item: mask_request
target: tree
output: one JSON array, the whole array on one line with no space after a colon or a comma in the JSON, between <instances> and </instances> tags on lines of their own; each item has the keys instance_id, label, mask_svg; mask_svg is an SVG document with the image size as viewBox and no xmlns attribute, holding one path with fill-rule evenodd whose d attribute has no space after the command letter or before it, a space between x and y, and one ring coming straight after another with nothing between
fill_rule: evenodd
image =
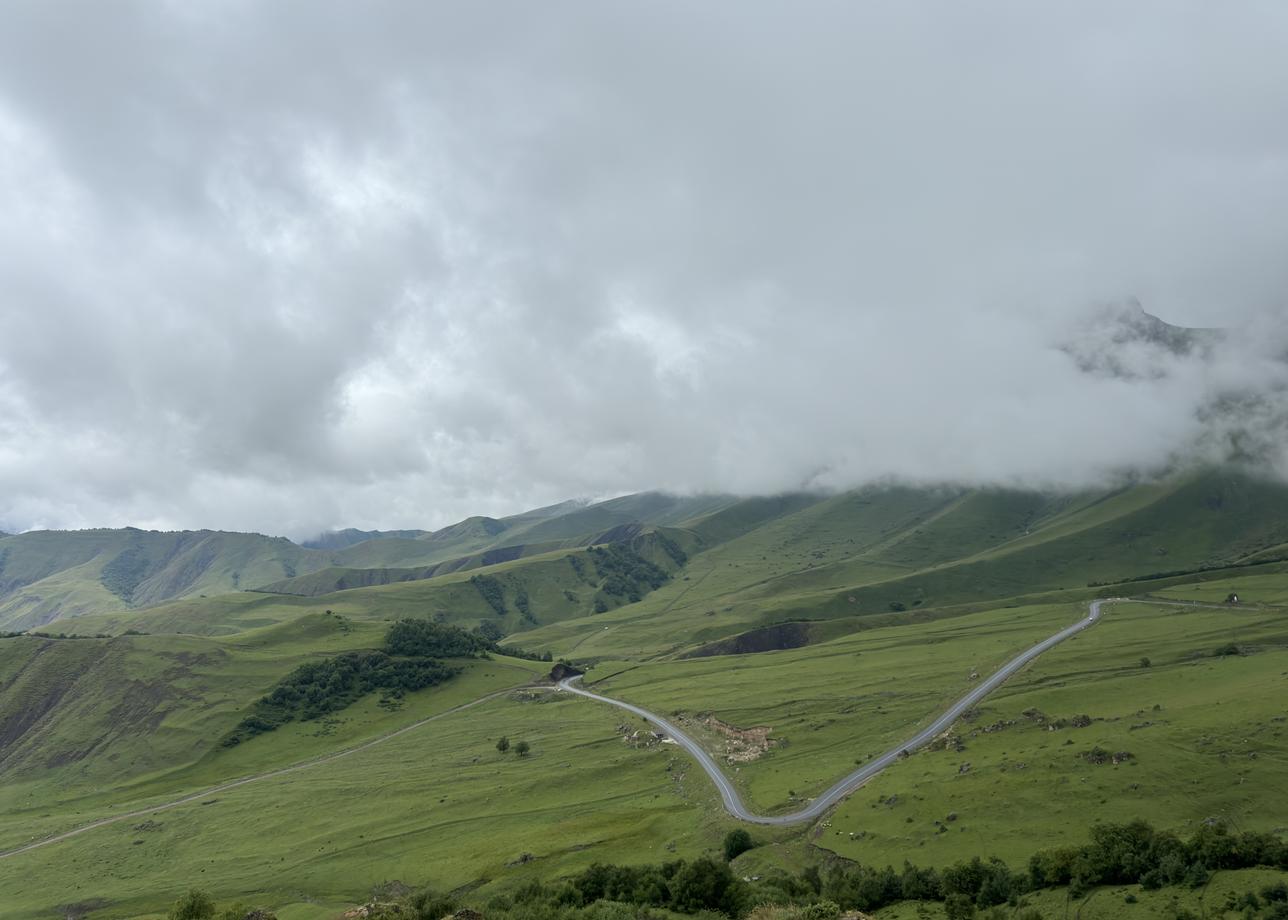
<instances>
[{"instance_id":1,"label":"tree","mask_svg":"<svg viewBox=\"0 0 1288 920\"><path fill-rule=\"evenodd\" d=\"M509 750L510 744L508 737L503 735L496 743L496 749L503 754Z\"/></svg>"},{"instance_id":2,"label":"tree","mask_svg":"<svg viewBox=\"0 0 1288 920\"><path fill-rule=\"evenodd\" d=\"M944 902L944 912L947 920L971 920L975 914L975 902L970 896L963 893L955 893L947 896Z\"/></svg>"},{"instance_id":3,"label":"tree","mask_svg":"<svg viewBox=\"0 0 1288 920\"><path fill-rule=\"evenodd\" d=\"M188 893L176 900L168 915L169 920L210 920L214 917L216 908L214 902L208 893L197 889L191 889Z\"/></svg>"},{"instance_id":4,"label":"tree","mask_svg":"<svg viewBox=\"0 0 1288 920\"><path fill-rule=\"evenodd\" d=\"M520 757L526 757L531 748L527 741L519 741L515 746L516 754Z\"/></svg>"},{"instance_id":5,"label":"tree","mask_svg":"<svg viewBox=\"0 0 1288 920\"><path fill-rule=\"evenodd\" d=\"M739 828L731 831L724 837L723 848L726 861L731 861L741 854L753 848L754 843L748 832L744 829Z\"/></svg>"},{"instance_id":6,"label":"tree","mask_svg":"<svg viewBox=\"0 0 1288 920\"><path fill-rule=\"evenodd\" d=\"M1150 659L1147 657L1142 657L1139 661L1139 666L1142 668L1149 668L1152 664Z\"/></svg>"}]
</instances>

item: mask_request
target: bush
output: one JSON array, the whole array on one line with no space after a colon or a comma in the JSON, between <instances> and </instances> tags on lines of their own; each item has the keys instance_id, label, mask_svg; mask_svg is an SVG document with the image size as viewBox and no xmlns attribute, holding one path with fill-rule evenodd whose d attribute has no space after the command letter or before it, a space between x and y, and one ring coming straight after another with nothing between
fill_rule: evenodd
<instances>
[{"instance_id":1,"label":"bush","mask_svg":"<svg viewBox=\"0 0 1288 920\"><path fill-rule=\"evenodd\" d=\"M975 901L967 895L959 893L947 895L944 901L944 912L947 920L971 920L975 914Z\"/></svg>"},{"instance_id":2,"label":"bush","mask_svg":"<svg viewBox=\"0 0 1288 920\"><path fill-rule=\"evenodd\" d=\"M723 850L726 861L731 861L741 854L752 849L755 845L749 833L744 829L739 828L731 831L725 837L723 843Z\"/></svg>"},{"instance_id":3,"label":"bush","mask_svg":"<svg viewBox=\"0 0 1288 920\"><path fill-rule=\"evenodd\" d=\"M215 914L215 906L214 902L208 893L194 888L175 902L168 914L169 920L211 920Z\"/></svg>"}]
</instances>

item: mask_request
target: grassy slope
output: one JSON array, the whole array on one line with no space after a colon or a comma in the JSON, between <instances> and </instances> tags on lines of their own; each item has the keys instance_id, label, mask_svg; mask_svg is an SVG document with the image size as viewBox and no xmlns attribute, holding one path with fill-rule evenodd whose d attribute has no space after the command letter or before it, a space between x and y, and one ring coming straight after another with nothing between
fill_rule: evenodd
<instances>
[{"instance_id":1,"label":"grassy slope","mask_svg":"<svg viewBox=\"0 0 1288 920\"><path fill-rule=\"evenodd\" d=\"M1047 653L981 705L978 720L959 726L967 749L920 753L882 774L840 807L819 843L853 859L897 862L905 857L936 865L985 850L1013 860L1040 846L1066 843L1069 828L1138 815L1166 827L1190 829L1207 817L1224 817L1243 829L1269 830L1280 826L1288 804L1288 742L1283 701L1288 670L1288 617L1283 610L1215 610L1126 604L1113 606L1099 626ZM1086 713L1095 720L1090 726L1052 731L1022 714L1031 708L1056 718ZM1078 755L1096 746L1135 754L1135 760L1123 765L1091 765ZM1210 651L1232 640L1257 649L1245 657L1213 658ZM992 732L971 732L1010 719L1017 723ZM936 824L951 812L959 816L941 833ZM1140 658L1150 657L1151 667L1140 667Z\"/></svg>"},{"instance_id":2,"label":"grassy slope","mask_svg":"<svg viewBox=\"0 0 1288 920\"><path fill-rule=\"evenodd\" d=\"M218 743L256 700L299 663L351 649L379 647L384 629L373 625L345 624L336 617L316 616L226 639L185 636L120 637L112 640L44 640L21 638L0 641L0 725L6 740L0 760L0 780L3 784L1 848L87 820L117 802L152 801L332 751L410 723L428 714L501 688L523 684L549 666L505 658L462 662L466 672L438 688L412 695L404 707L390 712L370 697L326 720L294 723L230 749Z\"/></svg>"},{"instance_id":3,"label":"grassy slope","mask_svg":"<svg viewBox=\"0 0 1288 920\"><path fill-rule=\"evenodd\" d=\"M729 505L734 499L718 496L677 497L655 493L643 493L590 505L567 503L502 519L472 518L423 536L374 539L334 550L308 549L279 537L207 531L161 532L132 529L34 532L13 536L0 534L0 629L19 630L42 626L56 619L154 606L175 599L196 598L273 585L286 592L316 595L352 584L377 584L491 564L488 552L521 546L516 555L529 556L558 549L584 546L616 527L669 525ZM433 567L439 571L389 573L388 569ZM332 567L340 570L309 578L313 574Z\"/></svg>"},{"instance_id":4,"label":"grassy slope","mask_svg":"<svg viewBox=\"0 0 1288 920\"><path fill-rule=\"evenodd\" d=\"M1149 589L1183 598L1219 599L1235 589L1248 601L1288 601L1288 576L1260 570L1208 576L1201 584L1143 583L1123 589L1087 589L1088 580L1246 558L1284 544L1284 490L1233 477L1210 476L1052 502L1010 493L903 490L743 501L673 524L692 559L674 581L635 604L589 617L562 552L490 567L487 574L524 581L543 627L514 637L516 643L603 660L591 678L614 674L606 688L662 709L710 709L737 726L769 725L789 743L734 774L753 801L768 808L813 792L961 690L973 666L983 670L1077 615L1077 600L997 610L946 620L885 625L796 651L693 661L645 661L774 620L825 616L844 630L888 620L885 598L923 601L910 620L930 608L1067 585L1073 595ZM0 887L30 878L41 887L19 905L35 912L62 878L77 878L81 895L121 899L120 914L152 904L134 891L169 893L194 878L223 893L260 891L304 916L326 916L299 903L303 893L332 907L386 876L455 886L483 876L504 885L531 873L547 876L600 859L632 861L701 852L728 828L706 780L668 748L630 751L614 731L621 713L585 702L541 704L499 700L302 776L239 789L212 805L175 810L154 839L120 824L19 860L0 862ZM1282 613L1123 608L1090 632L1044 657L988 702L976 726L1011 718L1034 705L1056 717L1085 712L1104 720L1082 729L1046 733L1028 722L968 739L965 753L921 753L889 770L839 809L817 843L866 861L936 863L984 852L1016 858L1038 845L1083 836L1091 819L1142 816L1171 827L1219 813L1259 828L1287 803L1274 702L1283 698ZM172 675L183 713L109 737L93 766L44 768L56 754L99 739L73 726L111 723L106 703L75 717L17 756L14 785L3 785L6 835L23 840L104 812L112 802L135 801L326 750L498 684L481 673L416 698L405 714L386 714L369 702L334 727L294 726L232 752L176 757L220 715L216 689L235 673L186 662L187 677ZM163 675L178 654L223 648L246 672L235 680L259 686L327 638L311 636L324 608L355 617L353 642L392 616L439 614L468 626L494 615L463 574L303 599L238 593L83 621L86 628L170 630L218 635L124 639L114 668L96 669L90 659L61 666L94 674ZM538 755L525 764L497 763L490 744L499 733L534 739ZM1093 767L1070 757L1094 744L1137 753L1138 766ZM1237 622L1240 642L1264 647L1251 656L1221 661L1185 658L1228 640ZM250 815L269 816L266 833L248 841L243 829ZM125 679L102 687L103 699L130 699ZM542 858L508 870L503 864L525 850ZM786 834L781 852L798 860L800 837ZM934 825L952 809L960 816L943 834ZM1254 760L1237 744L1243 737L1258 744ZM143 743L160 745L154 762L141 755ZM1240 711L1214 701L1253 701ZM244 645L265 642L260 661ZM108 843L98 867L94 840ZM173 853L173 874L156 861ZM522 625L511 608L506 628Z\"/></svg>"},{"instance_id":5,"label":"grassy slope","mask_svg":"<svg viewBox=\"0 0 1288 920\"><path fill-rule=\"evenodd\" d=\"M100 897L114 902L102 917L130 916L162 906L195 881L223 898L246 897L278 905L297 903L297 916L330 917L376 883L392 878L451 887L502 875L507 880L564 873L596 859L626 862L694 855L714 847L727 826L713 812L710 786L673 750L636 751L621 743L610 718L576 702L518 702L502 699L422 727L376 748L313 769L220 793L215 801L180 807L155 816L156 828L124 821L44 850L0 862L0 889L8 892L6 917L45 917L54 904ZM534 753L525 759L498 754L493 743L502 734L531 741ZM526 852L536 858L522 867L506 867Z\"/></svg>"},{"instance_id":6,"label":"grassy slope","mask_svg":"<svg viewBox=\"0 0 1288 920\"><path fill-rule=\"evenodd\" d=\"M301 548L287 540L256 535L205 531L162 533L127 529L29 533L0 539L0 628L23 629L42 625L55 619L148 606L171 598L221 594L329 565L330 554Z\"/></svg>"},{"instance_id":7,"label":"grassy slope","mask_svg":"<svg viewBox=\"0 0 1288 920\"><path fill-rule=\"evenodd\" d=\"M799 805L863 761L889 748L971 688L971 672L988 673L1028 646L1080 618L1079 605L1054 605L983 613L917 626L899 626L867 631L809 647L782 652L640 664L604 664L591 670L587 678L599 690L665 713L683 713L687 718L704 711L741 728L768 726L779 746L758 761L728 767L751 806L761 811L784 810L790 804ZM719 751L723 745L708 733L704 733ZM621 671L599 682L599 673Z\"/></svg>"},{"instance_id":8,"label":"grassy slope","mask_svg":"<svg viewBox=\"0 0 1288 920\"><path fill-rule=\"evenodd\" d=\"M218 635L285 622L306 614L329 610L357 619L382 620L406 616L429 617L471 628L485 621L496 622L507 634L562 618L591 616L602 579L596 575L594 563L586 550L558 551L490 566L483 572L468 570L426 579L336 592L315 597L247 592L179 601L146 610L77 618L58 627L81 634L118 633L132 628L152 633L169 632ZM498 615L470 580L480 573L501 582L505 593L505 615ZM655 536L645 534L630 542L637 553L667 570L676 567L657 543ZM528 593L530 618L524 615L516 603L521 589ZM569 560L570 555L581 563L581 573ZM620 604L625 598L607 598L610 604Z\"/></svg>"},{"instance_id":9,"label":"grassy slope","mask_svg":"<svg viewBox=\"0 0 1288 920\"><path fill-rule=\"evenodd\" d=\"M209 806L188 805L157 817L159 830L118 823L24 858L0 862L0 888L31 880L15 916L36 916L52 902L46 890L117 901L109 917L161 904L194 878L225 898L241 894L279 905L296 902L299 916L324 917L378 881L392 877L449 887L479 881L507 886L535 874L550 878L597 860L646 861L707 851L728 827L708 781L669 745L635 750L620 741L621 713L579 699L545 703L501 699L420 728L384 746L299 774L229 791ZM1288 778L1280 724L1283 674L1288 667L1288 629L1283 613L1121 606L1094 629L1040 659L987 702L966 731L1037 708L1055 717L1087 712L1099 720L1085 728L1049 732L1026 722L966 739L966 752L922 752L888 770L839 808L818 836L759 830L760 839L785 841L757 857L791 862L804 839L865 862L938 864L982 852L1016 860L1040 846L1083 837L1091 820L1143 816L1164 827L1184 827L1208 815L1227 815L1244 827L1270 827L1283 811ZM968 684L970 667L986 668L1077 613L1064 606L1000 611L938 623L875 630L806 649L721 660L600 664L609 690L666 710L707 708L740 727L769 724L789 744L734 774L756 801L772 805L792 789L805 795L892 739ZM280 762L355 738L360 725L345 723L349 736L317 737L317 726L294 726L227 753L257 760L234 763L198 758L182 778L184 787ZM16 787L41 794L5 818L6 838L25 839L107 811L107 797L70 796L60 801L39 784ZM1073 755L1096 744L1137 754L1137 766L1090 766ZM524 762L498 756L492 744L500 733L533 741L536 755ZM1236 635L1259 651L1242 659L1193 658ZM176 778L145 776L126 786L129 801L145 800ZM408 720L447 702L437 690L412 696L417 709L397 715ZM269 650L290 625L256 634ZM945 834L933 823L957 812ZM535 862L506 867L527 851ZM1141 654L1153 656L1151 669L1137 667ZM354 722L378 715L372 706Z\"/></svg>"},{"instance_id":10,"label":"grassy slope","mask_svg":"<svg viewBox=\"0 0 1288 920\"><path fill-rule=\"evenodd\" d=\"M941 609L1031 594L1066 592L1074 598L1106 592L1087 583L1239 561L1280 543L1288 532L1288 488L1232 475L1214 473L1108 493L1053 500L1002 491L966 493L893 490L868 494L848 493L785 515L695 556L681 579L636 604L594 621L570 619L526 634L524 644L585 657L643 657L677 653L696 644L779 621L851 618L889 613L892 604L914 609ZM925 568L911 568L919 555L931 561Z\"/></svg>"},{"instance_id":11,"label":"grassy slope","mask_svg":"<svg viewBox=\"0 0 1288 920\"><path fill-rule=\"evenodd\" d=\"M1198 889L1171 887L1153 891L1145 891L1138 885L1101 887L1080 899L1069 899L1066 889L1055 889L1025 895L1023 905L1047 918L1077 917L1083 920L1152 920L1178 917L1178 907L1197 917L1216 918L1241 918L1241 913L1224 910L1228 895L1239 896L1285 880L1286 873L1263 869L1215 872L1208 884ZM942 904L906 902L876 912L874 916L882 920L925 920L943 917ZM1132 904L1126 900L1129 895L1135 900ZM1011 909L1005 906L1008 916Z\"/></svg>"}]
</instances>

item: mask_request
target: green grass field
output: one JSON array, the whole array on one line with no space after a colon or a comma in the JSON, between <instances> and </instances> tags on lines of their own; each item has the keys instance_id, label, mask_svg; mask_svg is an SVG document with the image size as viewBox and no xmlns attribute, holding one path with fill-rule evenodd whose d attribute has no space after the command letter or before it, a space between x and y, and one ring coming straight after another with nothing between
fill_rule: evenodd
<instances>
[{"instance_id":1,"label":"green grass field","mask_svg":"<svg viewBox=\"0 0 1288 920\"><path fill-rule=\"evenodd\" d=\"M557 875L596 860L626 862L696 855L715 848L728 823L717 814L709 782L672 749L636 750L625 745L606 714L570 700L518 702L503 698L427 725L382 745L305 771L234 789L200 803L105 827L49 848L0 860L0 890L6 892L6 917L47 917L56 904L106 898L113 905L96 916L125 917L158 910L191 884L199 884L225 900L237 896L286 908L282 917L330 917L381 881L397 879L452 888L499 879L509 886L522 878ZM494 743L501 734L530 741L533 751L527 758L498 754Z\"/></svg>"},{"instance_id":2,"label":"green grass field","mask_svg":"<svg viewBox=\"0 0 1288 920\"><path fill-rule=\"evenodd\" d=\"M714 853L731 827L708 778L673 746L624 742L641 724L606 706L544 692L489 695L530 682L550 665L503 657L463 662L462 675L386 709L373 695L326 719L291 724L230 749L218 744L255 701L299 664L354 649L378 648L389 621L409 615L460 624L499 623L513 644L591 664L588 685L679 718L721 758L751 806L767 812L799 806L857 764L899 742L1008 658L1082 616L1090 597L1126 594L1217 604L1236 591L1239 607L1115 604L1100 624L1034 661L954 729L962 747L922 751L888 769L814 826L754 832L763 846L739 858L738 871L757 875L837 856L873 864L943 865L976 854L1020 862L1039 847L1083 841L1093 821L1139 818L1183 832L1212 817L1242 829L1284 831L1288 783L1288 565L1274 562L1288 537L1287 489L1213 473L1111 492L1052 498L1012 492L896 489L744 500L641 496L499 522L478 518L426 538L377 540L339 550L348 562L412 554L485 547L509 539L577 542L592 528L616 528L673 577L638 601L593 614L597 583L566 559L586 549L538 553L481 569L505 589L501 616L464 572L310 596L242 592L187 597L146 609L93 609L104 563L98 555L48 574L86 604L52 628L116 634L114 639L0 639L0 850L260 772L320 761L140 819L124 820L0 862L5 917L50 917L59 905L103 899L95 919L155 914L190 884L275 907L283 918L329 918L386 879L487 893L580 870L594 861L649 862ZM689 652L775 623L796 623L801 648L683 658ZM1164 916L1166 891L1126 906L1119 894L1097 892L1082 916ZM709 715L736 732L761 729L769 750L747 759ZM501 734L534 745L525 759L495 751ZM1076 916L1049 893L1041 895L1043 916ZM1096 750L1133 755L1120 764L1088 762ZM336 758L324 759L415 725L406 732Z\"/></svg>"},{"instance_id":3,"label":"green grass field","mask_svg":"<svg viewBox=\"0 0 1288 920\"><path fill-rule=\"evenodd\" d=\"M986 612L924 624L874 629L805 648L775 653L633 664L600 664L586 676L596 691L643 705L660 713L682 715L693 725L695 715L708 712L738 728L768 727L775 747L755 761L727 765L751 806L767 812L798 806L855 766L901 741L971 688L971 673L986 675L1019 652L1083 616L1080 605L1059 605ZM727 745L699 725L714 749L722 752ZM621 670L601 682L600 673Z\"/></svg>"},{"instance_id":4,"label":"green grass field","mask_svg":"<svg viewBox=\"0 0 1288 920\"><path fill-rule=\"evenodd\" d=\"M1068 841L1070 828L1084 828L1095 822L1141 817L1158 826L1189 830L1206 818L1224 819L1242 830L1283 830L1288 810L1288 611L1218 610L1116 604L1096 627L1048 652L984 702L974 720L956 727L966 749L921 752L884 772L838 808L818 843L848 858L896 862L906 858L937 864L985 851L1007 859ZM1080 756L1096 747L1134 755L1127 763L1092 765ZM1090 715L1088 727L1047 730L1051 719ZM1212 657L1213 650L1232 641L1249 650L1245 656ZM1035 710L1048 717L1044 723L1024 714Z\"/></svg>"}]
</instances>

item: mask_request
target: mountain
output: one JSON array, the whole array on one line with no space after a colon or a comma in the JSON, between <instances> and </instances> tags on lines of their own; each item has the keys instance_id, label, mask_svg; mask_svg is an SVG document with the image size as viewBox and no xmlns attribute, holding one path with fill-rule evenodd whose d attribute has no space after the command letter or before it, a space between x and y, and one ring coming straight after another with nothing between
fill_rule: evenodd
<instances>
[{"instance_id":1,"label":"mountain","mask_svg":"<svg viewBox=\"0 0 1288 920\"><path fill-rule=\"evenodd\" d=\"M443 574L597 542L617 542L642 533L645 528L688 517L734 501L728 497L687 497L643 493L598 503L565 502L501 519L475 516L436 531L338 531L302 546L280 537L212 531L147 532L133 528L72 531L38 531L0 537L0 629L19 630L43 626L60 619L141 609L172 601L265 588L291 593L315 594L360 584L371 585ZM332 569L336 571L302 589L291 580Z\"/></svg>"},{"instance_id":2,"label":"mountain","mask_svg":"<svg viewBox=\"0 0 1288 920\"><path fill-rule=\"evenodd\" d=\"M1109 304L1087 314L1076 328L1058 346L1071 357L1082 371L1091 375L1129 379L1167 376L1169 362L1204 359L1226 338L1221 329L1174 326L1147 311L1135 300L1122 304Z\"/></svg>"},{"instance_id":3,"label":"mountain","mask_svg":"<svg viewBox=\"0 0 1288 920\"><path fill-rule=\"evenodd\" d=\"M325 550L338 550L371 540L392 539L415 539L426 534L426 531L416 530L376 531L365 531L349 528L337 531L329 531L309 540L301 541L299 545L306 548Z\"/></svg>"},{"instance_id":4,"label":"mountain","mask_svg":"<svg viewBox=\"0 0 1288 920\"><path fill-rule=\"evenodd\" d=\"M329 563L329 555L301 548L289 540L258 535L208 531L157 532L127 528L118 530L38 531L0 538L0 626L11 629L43 625L58 618L148 606L181 597L223 593L320 568Z\"/></svg>"},{"instance_id":5,"label":"mountain","mask_svg":"<svg viewBox=\"0 0 1288 920\"><path fill-rule=\"evenodd\" d=\"M759 846L735 860L736 877L772 877L801 860L877 865L907 859L940 869L995 854L1021 872L1031 855L1088 834L1093 823L1146 817L1164 831L1205 833L1214 814L1258 833L1280 826L1288 777L1278 725L1288 648L1288 486L1223 467L1074 493L904 485L750 498L635 495L528 517L467 519L430 536L377 538L327 552L254 535L104 531L11 537L8 576L70 601L114 598L114 609L61 618L41 633L0 637L0 853L86 825L89 831L0 862L0 888L19 892L17 915L156 916L195 879L225 900L253 898L301 920L339 917L384 878L395 891L422 880L493 904L535 877L564 878L596 863L694 859L717 852L733 823L713 786L677 746L660 743L648 722L552 690L545 654L585 669L587 686L661 714L698 738L757 812L796 810L860 763L897 745L1002 663L1085 615L1091 597L1146 597L1151 603L1111 603L1102 621L1029 663L935 744L898 760L815 824L756 830ZM379 652L404 618L458 626L501 641L488 657L451 662L462 670L442 686L382 693L352 682L362 668L407 668ZM344 699L232 745L222 743L272 702ZM255 587L132 607L169 591L232 583L231 572L278 576ZM388 551L449 557L402 567L354 564ZM175 564L205 546L214 559L191 582L175 577Z\"/></svg>"}]
</instances>

